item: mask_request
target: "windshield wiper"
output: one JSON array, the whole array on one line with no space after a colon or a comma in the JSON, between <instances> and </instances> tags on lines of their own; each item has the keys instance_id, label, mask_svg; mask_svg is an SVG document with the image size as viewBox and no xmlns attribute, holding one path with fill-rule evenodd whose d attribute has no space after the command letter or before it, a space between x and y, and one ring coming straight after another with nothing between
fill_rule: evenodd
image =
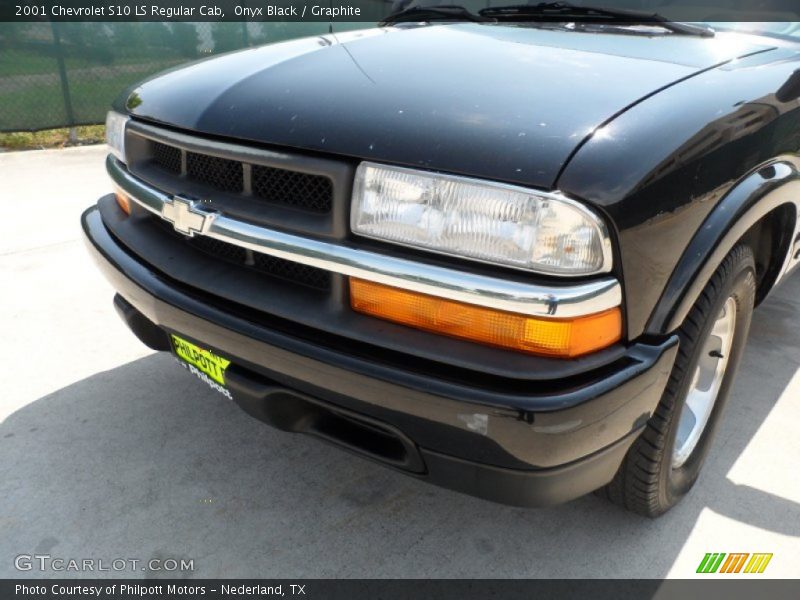
<instances>
[{"instance_id":1,"label":"windshield wiper","mask_svg":"<svg viewBox=\"0 0 800 600\"><path fill-rule=\"evenodd\" d=\"M610 8L574 5L564 1L558 1L524 5L515 5L485 8L479 11L479 15L497 20L572 21L624 24L655 25L677 34L714 37L714 30L698 25L672 21L661 15L654 13Z\"/></svg>"},{"instance_id":2,"label":"windshield wiper","mask_svg":"<svg viewBox=\"0 0 800 600\"><path fill-rule=\"evenodd\" d=\"M435 21L458 21L481 22L494 22L493 18L487 17L472 13L463 7L455 5L441 5L428 7L416 6L403 10L388 16L378 23L379 27L393 23L410 22Z\"/></svg>"}]
</instances>

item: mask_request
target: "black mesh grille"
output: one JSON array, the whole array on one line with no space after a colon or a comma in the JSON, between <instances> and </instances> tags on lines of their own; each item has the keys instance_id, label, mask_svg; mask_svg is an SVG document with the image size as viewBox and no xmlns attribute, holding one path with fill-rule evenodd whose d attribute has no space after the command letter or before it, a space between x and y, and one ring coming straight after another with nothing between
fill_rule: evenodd
<instances>
[{"instance_id":1,"label":"black mesh grille","mask_svg":"<svg viewBox=\"0 0 800 600\"><path fill-rule=\"evenodd\" d=\"M180 149L169 145L157 142L153 142L152 153L152 161L162 168L173 173L181 174L181 153Z\"/></svg>"},{"instance_id":2,"label":"black mesh grille","mask_svg":"<svg viewBox=\"0 0 800 600\"><path fill-rule=\"evenodd\" d=\"M220 259L241 264L245 263L247 257L247 253L245 249L234 245L211 238L200 236L190 238L190 243L199 249ZM177 231L175 235L180 235Z\"/></svg>"},{"instance_id":3,"label":"black mesh grille","mask_svg":"<svg viewBox=\"0 0 800 600\"><path fill-rule=\"evenodd\" d=\"M333 188L331 180L327 177L302 173L258 165L253 165L252 170L252 188L253 194L271 202L280 203L311 211L323 213L330 212L332 205Z\"/></svg>"},{"instance_id":4,"label":"black mesh grille","mask_svg":"<svg viewBox=\"0 0 800 600\"><path fill-rule=\"evenodd\" d=\"M331 277L329 272L324 270L299 264L294 262L254 252L248 258L248 253L244 248L204 236L188 237L174 230L172 224L162 219L153 218L157 225L173 236L187 242L197 249L221 260L238 265L247 267L265 274L322 291L329 291L331 283Z\"/></svg>"},{"instance_id":5,"label":"black mesh grille","mask_svg":"<svg viewBox=\"0 0 800 600\"><path fill-rule=\"evenodd\" d=\"M333 180L328 176L311 174L280 168L254 164L250 166L250 181L245 180L245 163L238 160L213 156L199 152L185 151L186 179L226 192L236 194L243 193L248 182L253 196L270 203L279 204L319 214L326 214L332 211L334 192ZM151 163L168 172L178 175L182 175L182 150L178 147L152 140L150 144L150 155Z\"/></svg>"},{"instance_id":6,"label":"black mesh grille","mask_svg":"<svg viewBox=\"0 0 800 600\"><path fill-rule=\"evenodd\" d=\"M299 283L314 288L326 291L330 289L330 273L324 270L304 265L283 259L259 253L254 253L254 268L260 271L268 273L286 280Z\"/></svg>"},{"instance_id":7,"label":"black mesh grille","mask_svg":"<svg viewBox=\"0 0 800 600\"><path fill-rule=\"evenodd\" d=\"M241 192L243 188L243 167L241 162L192 152L187 152L187 173L189 177L224 191L233 192Z\"/></svg>"}]
</instances>

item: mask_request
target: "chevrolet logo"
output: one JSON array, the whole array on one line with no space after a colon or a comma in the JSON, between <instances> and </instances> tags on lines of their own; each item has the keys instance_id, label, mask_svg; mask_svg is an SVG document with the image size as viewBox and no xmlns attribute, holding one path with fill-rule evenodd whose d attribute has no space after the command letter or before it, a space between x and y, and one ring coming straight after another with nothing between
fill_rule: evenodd
<instances>
[{"instance_id":1,"label":"chevrolet logo","mask_svg":"<svg viewBox=\"0 0 800 600\"><path fill-rule=\"evenodd\" d=\"M161 214L164 219L172 223L175 230L192 238L195 233L203 233L210 225L213 214L207 211L202 208L200 202L177 195L173 197L171 202L165 203L162 207Z\"/></svg>"}]
</instances>

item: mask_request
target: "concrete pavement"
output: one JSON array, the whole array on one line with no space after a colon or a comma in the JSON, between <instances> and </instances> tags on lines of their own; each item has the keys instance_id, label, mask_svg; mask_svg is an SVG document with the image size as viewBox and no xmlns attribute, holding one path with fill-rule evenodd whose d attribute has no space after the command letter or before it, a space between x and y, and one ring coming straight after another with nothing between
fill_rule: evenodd
<instances>
[{"instance_id":1,"label":"concrete pavement","mask_svg":"<svg viewBox=\"0 0 800 600\"><path fill-rule=\"evenodd\" d=\"M103 170L104 147L0 154L0 276L0 360L3 367L0 425L0 577L42 577L37 570L18 572L13 563L17 555L41 553L63 558L193 559L195 568L175 575L192 577L692 577L705 552L770 552L775 555L763 577L796 577L800 572L800 435L800 276L796 276L757 311L744 363L719 436L699 483L682 505L657 521L640 519L591 496L548 510L527 510L501 506L433 487L333 449L315 440L275 431L257 422L177 366L171 356L149 352L126 330L111 307L112 291L92 265L79 240L79 213L110 188ZM119 575L158 577L163 573L140 570Z\"/></svg>"}]
</instances>

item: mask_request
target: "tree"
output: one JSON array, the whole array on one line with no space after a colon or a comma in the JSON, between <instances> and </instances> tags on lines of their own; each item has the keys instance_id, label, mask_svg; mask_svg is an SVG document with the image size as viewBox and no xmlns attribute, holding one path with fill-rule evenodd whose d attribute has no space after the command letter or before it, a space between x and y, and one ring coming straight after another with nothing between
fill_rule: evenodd
<instances>
[{"instance_id":1,"label":"tree","mask_svg":"<svg viewBox=\"0 0 800 600\"><path fill-rule=\"evenodd\" d=\"M9 50L18 49L26 38L25 34L30 27L30 23L14 23L4 22L0 24L0 48Z\"/></svg>"},{"instance_id":2,"label":"tree","mask_svg":"<svg viewBox=\"0 0 800 600\"><path fill-rule=\"evenodd\" d=\"M151 22L142 24L142 28L145 42L148 48L168 48L172 46L173 36L172 32L166 24L162 22Z\"/></svg>"},{"instance_id":3,"label":"tree","mask_svg":"<svg viewBox=\"0 0 800 600\"><path fill-rule=\"evenodd\" d=\"M241 25L237 23L214 22L212 26L211 33L214 44L214 52L218 53L236 49L242 47Z\"/></svg>"},{"instance_id":4,"label":"tree","mask_svg":"<svg viewBox=\"0 0 800 600\"><path fill-rule=\"evenodd\" d=\"M172 23L172 30L173 46L182 57L193 58L197 56L197 50L199 43L199 36L196 28L194 24L181 22Z\"/></svg>"}]
</instances>

